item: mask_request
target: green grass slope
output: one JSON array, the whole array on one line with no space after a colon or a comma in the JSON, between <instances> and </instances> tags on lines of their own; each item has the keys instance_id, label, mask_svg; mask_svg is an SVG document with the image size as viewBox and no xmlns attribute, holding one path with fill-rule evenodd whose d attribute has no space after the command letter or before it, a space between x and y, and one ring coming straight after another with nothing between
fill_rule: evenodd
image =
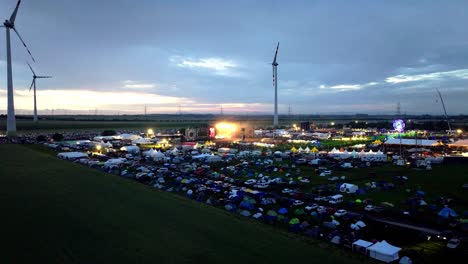
<instances>
[{"instance_id":1,"label":"green grass slope","mask_svg":"<svg viewBox=\"0 0 468 264\"><path fill-rule=\"evenodd\" d=\"M45 153L21 145L0 145L0 227L0 263L290 263L294 261L313 263L357 263L357 259L350 253L332 248L322 249L312 242L303 241L298 238L253 221L236 217L225 212L175 195L151 189L146 186L93 170L83 166L60 160Z\"/></svg>"}]
</instances>

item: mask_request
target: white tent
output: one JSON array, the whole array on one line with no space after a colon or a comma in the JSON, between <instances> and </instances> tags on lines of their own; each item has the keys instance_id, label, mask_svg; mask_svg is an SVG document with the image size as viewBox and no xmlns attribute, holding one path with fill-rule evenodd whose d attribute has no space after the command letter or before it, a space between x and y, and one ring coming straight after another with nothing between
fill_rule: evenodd
<instances>
[{"instance_id":1,"label":"white tent","mask_svg":"<svg viewBox=\"0 0 468 264\"><path fill-rule=\"evenodd\" d=\"M306 153L310 153L310 148L308 147L306 147L305 151Z\"/></svg>"},{"instance_id":2,"label":"white tent","mask_svg":"<svg viewBox=\"0 0 468 264\"><path fill-rule=\"evenodd\" d=\"M179 154L179 150L176 148L174 148L171 152L172 155L178 155Z\"/></svg>"},{"instance_id":3,"label":"white tent","mask_svg":"<svg viewBox=\"0 0 468 264\"><path fill-rule=\"evenodd\" d=\"M156 161L160 161L164 159L165 155L161 152L158 150L159 151L154 151L152 155L153 160Z\"/></svg>"},{"instance_id":4,"label":"white tent","mask_svg":"<svg viewBox=\"0 0 468 264\"><path fill-rule=\"evenodd\" d=\"M388 145L401 145L399 144L406 146L417 146L421 147L422 146L427 147L436 146L440 145L438 141L436 140L415 139L405 139L391 138L393 139L389 139L383 144Z\"/></svg>"},{"instance_id":5,"label":"white tent","mask_svg":"<svg viewBox=\"0 0 468 264\"><path fill-rule=\"evenodd\" d=\"M139 154L140 152L140 148L137 146L125 146L120 148L121 151L126 151L130 154Z\"/></svg>"},{"instance_id":6,"label":"white tent","mask_svg":"<svg viewBox=\"0 0 468 264\"><path fill-rule=\"evenodd\" d=\"M398 253L401 251L401 248L391 245L384 240L383 241L375 243L375 244L369 247L368 246L369 256L372 258L388 263L399 259Z\"/></svg>"},{"instance_id":7,"label":"white tent","mask_svg":"<svg viewBox=\"0 0 468 264\"><path fill-rule=\"evenodd\" d=\"M153 157L154 153L156 152L155 150L151 148L150 150L143 152L143 155L146 157Z\"/></svg>"},{"instance_id":8,"label":"white tent","mask_svg":"<svg viewBox=\"0 0 468 264\"><path fill-rule=\"evenodd\" d=\"M136 140L141 138L141 136L132 134L122 134L117 137L120 138L123 140L132 140L130 141Z\"/></svg>"},{"instance_id":9,"label":"white tent","mask_svg":"<svg viewBox=\"0 0 468 264\"><path fill-rule=\"evenodd\" d=\"M73 160L83 158L88 158L88 155L86 153L78 152L62 152L64 153L59 153L57 156L62 159Z\"/></svg>"},{"instance_id":10,"label":"white tent","mask_svg":"<svg viewBox=\"0 0 468 264\"><path fill-rule=\"evenodd\" d=\"M147 144L151 143L151 139L147 138L140 138L142 137L138 138L134 140L132 140L132 143L135 144Z\"/></svg>"},{"instance_id":11,"label":"white tent","mask_svg":"<svg viewBox=\"0 0 468 264\"><path fill-rule=\"evenodd\" d=\"M354 252L355 248L357 249L362 248L366 248L366 249L372 245L374 244L371 242L359 239L360 240L355 241L352 245L352 248Z\"/></svg>"}]
</instances>

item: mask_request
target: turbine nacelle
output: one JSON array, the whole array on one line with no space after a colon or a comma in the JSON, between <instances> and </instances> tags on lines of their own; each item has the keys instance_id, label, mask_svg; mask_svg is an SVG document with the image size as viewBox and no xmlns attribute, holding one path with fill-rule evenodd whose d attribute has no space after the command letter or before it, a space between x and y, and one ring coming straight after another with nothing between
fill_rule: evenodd
<instances>
[{"instance_id":1,"label":"turbine nacelle","mask_svg":"<svg viewBox=\"0 0 468 264\"><path fill-rule=\"evenodd\" d=\"M10 20L5 20L5 22L3 24L5 27L13 29L11 28L14 28L14 24L9 21Z\"/></svg>"}]
</instances>

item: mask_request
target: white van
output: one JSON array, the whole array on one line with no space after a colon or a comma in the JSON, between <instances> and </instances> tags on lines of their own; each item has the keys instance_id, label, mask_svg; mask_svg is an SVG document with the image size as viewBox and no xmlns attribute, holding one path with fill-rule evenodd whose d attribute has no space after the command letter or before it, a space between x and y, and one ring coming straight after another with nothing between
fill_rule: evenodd
<instances>
[{"instance_id":1,"label":"white van","mask_svg":"<svg viewBox=\"0 0 468 264\"><path fill-rule=\"evenodd\" d=\"M343 195L339 194L335 195L328 197L330 198L328 202L331 204L335 204L342 203L343 201Z\"/></svg>"}]
</instances>

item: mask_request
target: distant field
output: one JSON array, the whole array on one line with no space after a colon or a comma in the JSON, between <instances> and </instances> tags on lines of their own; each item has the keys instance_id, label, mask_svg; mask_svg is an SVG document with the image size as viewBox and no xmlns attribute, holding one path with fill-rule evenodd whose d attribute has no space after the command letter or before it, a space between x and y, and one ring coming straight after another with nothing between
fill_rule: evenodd
<instances>
[{"instance_id":1,"label":"distant field","mask_svg":"<svg viewBox=\"0 0 468 264\"><path fill-rule=\"evenodd\" d=\"M42 121L36 124L31 121L21 120L17 120L17 128L18 132L27 132L35 130L75 130L82 129L80 130L91 129L143 129L145 130L149 128L157 129L158 128L181 128L200 125L201 123L183 121L179 122L155 121L64 121L60 120L56 121ZM3 119L0 123L0 130L5 132L6 128L5 122Z\"/></svg>"},{"instance_id":2,"label":"distant field","mask_svg":"<svg viewBox=\"0 0 468 264\"><path fill-rule=\"evenodd\" d=\"M359 257L346 251L331 248L321 249L312 241L303 241L297 237L249 220L231 215L224 211L171 194L151 189L146 186L79 165L57 159L49 154L22 145L0 145L0 199L2 205L0 255L1 263L237 263L283 263L300 262L323 263L358 263Z\"/></svg>"}]
</instances>

